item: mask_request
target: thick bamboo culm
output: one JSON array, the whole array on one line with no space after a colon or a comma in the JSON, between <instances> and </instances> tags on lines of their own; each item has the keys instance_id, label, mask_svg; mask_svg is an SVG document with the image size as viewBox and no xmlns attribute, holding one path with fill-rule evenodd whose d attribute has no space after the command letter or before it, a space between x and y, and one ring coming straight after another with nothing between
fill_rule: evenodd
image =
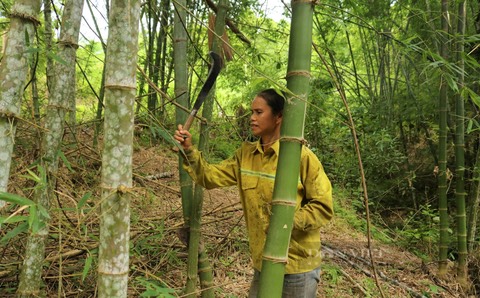
<instances>
[{"instance_id":1,"label":"thick bamboo culm","mask_svg":"<svg viewBox=\"0 0 480 298\"><path fill-rule=\"evenodd\" d=\"M263 255L262 270L260 276L259 298L273 298L282 296L285 267L288 256L288 250L293 224L293 220L295 209L296 194L300 168L300 160L303 138L306 104L309 89L313 16L313 5L307 1L292 1L292 13L287 76L287 88L292 93L288 95L283 115L280 140L280 150L272 202L272 214Z\"/></svg>"}]
</instances>

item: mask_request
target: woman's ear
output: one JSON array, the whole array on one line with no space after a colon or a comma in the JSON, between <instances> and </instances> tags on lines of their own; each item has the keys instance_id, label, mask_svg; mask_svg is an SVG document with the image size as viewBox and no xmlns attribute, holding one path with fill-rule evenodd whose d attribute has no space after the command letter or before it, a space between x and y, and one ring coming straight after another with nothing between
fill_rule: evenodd
<instances>
[{"instance_id":1,"label":"woman's ear","mask_svg":"<svg viewBox=\"0 0 480 298\"><path fill-rule=\"evenodd\" d=\"M281 123L283 118L283 114L281 113L280 113L276 115L276 123L279 124Z\"/></svg>"}]
</instances>

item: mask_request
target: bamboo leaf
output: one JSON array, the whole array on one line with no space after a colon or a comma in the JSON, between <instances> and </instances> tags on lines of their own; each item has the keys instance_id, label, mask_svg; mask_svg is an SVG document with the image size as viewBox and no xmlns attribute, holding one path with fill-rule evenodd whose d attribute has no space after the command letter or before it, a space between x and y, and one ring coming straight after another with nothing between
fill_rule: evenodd
<instances>
[{"instance_id":1,"label":"bamboo leaf","mask_svg":"<svg viewBox=\"0 0 480 298\"><path fill-rule=\"evenodd\" d=\"M29 206L35 205L35 203L31 200L24 197L18 195L5 192L0 192L0 200L3 200L12 203L22 206L26 205Z\"/></svg>"},{"instance_id":2,"label":"bamboo leaf","mask_svg":"<svg viewBox=\"0 0 480 298\"><path fill-rule=\"evenodd\" d=\"M467 55L465 55L464 60L466 67L470 68L477 69L480 67L480 63L471 57ZM465 75L467 77L471 77L471 74L470 74L466 72Z\"/></svg>"},{"instance_id":3,"label":"bamboo leaf","mask_svg":"<svg viewBox=\"0 0 480 298\"><path fill-rule=\"evenodd\" d=\"M156 297L169 298L173 298L176 297L171 295L176 292L174 290L163 286L156 281L152 281L139 277L136 280L147 289L139 295L141 296L139 297Z\"/></svg>"},{"instance_id":4,"label":"bamboo leaf","mask_svg":"<svg viewBox=\"0 0 480 298\"><path fill-rule=\"evenodd\" d=\"M476 34L472 35L468 35L464 37L464 41L467 43L476 43L480 42L480 34Z\"/></svg>"},{"instance_id":5,"label":"bamboo leaf","mask_svg":"<svg viewBox=\"0 0 480 298\"><path fill-rule=\"evenodd\" d=\"M17 213L18 214L21 213L21 212L30 207L27 205L23 205L14 212L4 219L0 224L7 223L9 223L11 218L18 217ZM25 220L25 222L28 218L28 216L24 216Z\"/></svg>"},{"instance_id":6,"label":"bamboo leaf","mask_svg":"<svg viewBox=\"0 0 480 298\"><path fill-rule=\"evenodd\" d=\"M27 29L26 26L24 31L25 37L25 44L27 48L30 46L30 37Z\"/></svg>"},{"instance_id":7,"label":"bamboo leaf","mask_svg":"<svg viewBox=\"0 0 480 298\"><path fill-rule=\"evenodd\" d=\"M42 219L50 219L50 216L48 211L44 206L40 205L37 206L39 215L43 216L42 217Z\"/></svg>"},{"instance_id":8,"label":"bamboo leaf","mask_svg":"<svg viewBox=\"0 0 480 298\"><path fill-rule=\"evenodd\" d=\"M178 142L174 139L172 135L164 128L161 126L150 126L150 130L153 136L156 137L160 136L162 138L169 143L176 146L179 146Z\"/></svg>"},{"instance_id":9,"label":"bamboo leaf","mask_svg":"<svg viewBox=\"0 0 480 298\"><path fill-rule=\"evenodd\" d=\"M261 84L267 80L265 77L258 77L252 80L252 85L255 86L261 85Z\"/></svg>"},{"instance_id":10,"label":"bamboo leaf","mask_svg":"<svg viewBox=\"0 0 480 298\"><path fill-rule=\"evenodd\" d=\"M453 78L453 77L449 75L445 75L444 77L447 82L447 83L451 89L455 91L456 92L458 92L459 91L458 86L456 82Z\"/></svg>"},{"instance_id":11,"label":"bamboo leaf","mask_svg":"<svg viewBox=\"0 0 480 298\"><path fill-rule=\"evenodd\" d=\"M38 231L39 226L39 222L38 218L36 205L32 205L31 207L30 205L30 215L28 219L28 224L29 228L33 231L31 232L34 233L37 231Z\"/></svg>"},{"instance_id":12,"label":"bamboo leaf","mask_svg":"<svg viewBox=\"0 0 480 298\"><path fill-rule=\"evenodd\" d=\"M8 224L20 222L25 221L29 218L26 216L11 216L5 217L7 216L1 216L0 219L0 225L3 224Z\"/></svg>"},{"instance_id":13,"label":"bamboo leaf","mask_svg":"<svg viewBox=\"0 0 480 298\"><path fill-rule=\"evenodd\" d=\"M151 133L153 137L160 137L166 141L170 144L176 147L180 152L184 153L183 147L179 144L167 130L161 126L151 126L150 129Z\"/></svg>"},{"instance_id":14,"label":"bamboo leaf","mask_svg":"<svg viewBox=\"0 0 480 298\"><path fill-rule=\"evenodd\" d=\"M51 58L55 61L63 65L67 65L68 63L63 59L59 56L52 52L48 52L46 53L47 57Z\"/></svg>"},{"instance_id":15,"label":"bamboo leaf","mask_svg":"<svg viewBox=\"0 0 480 298\"><path fill-rule=\"evenodd\" d=\"M470 88L465 88L465 90L468 94L473 102L479 107L480 107L480 95L479 95L471 90Z\"/></svg>"},{"instance_id":16,"label":"bamboo leaf","mask_svg":"<svg viewBox=\"0 0 480 298\"><path fill-rule=\"evenodd\" d=\"M36 47L30 47L26 49L25 52L25 53L29 54L33 54L41 52L40 51L40 49Z\"/></svg>"},{"instance_id":17,"label":"bamboo leaf","mask_svg":"<svg viewBox=\"0 0 480 298\"><path fill-rule=\"evenodd\" d=\"M26 169L29 174L30 175L20 175L23 177L27 179L35 181L36 183L40 183L41 181L40 177L35 173L29 169Z\"/></svg>"},{"instance_id":18,"label":"bamboo leaf","mask_svg":"<svg viewBox=\"0 0 480 298\"><path fill-rule=\"evenodd\" d=\"M82 274L82 281L84 281L86 277L87 276L92 264L93 260L92 254L90 253L88 253L87 260L86 258L85 263Z\"/></svg>"},{"instance_id":19,"label":"bamboo leaf","mask_svg":"<svg viewBox=\"0 0 480 298\"><path fill-rule=\"evenodd\" d=\"M67 159L64 154L63 151L59 151L58 154L58 155L62 161L72 174L73 173L76 172L72 169L71 164Z\"/></svg>"},{"instance_id":20,"label":"bamboo leaf","mask_svg":"<svg viewBox=\"0 0 480 298\"><path fill-rule=\"evenodd\" d=\"M473 119L469 119L468 122L466 132L468 134L472 131L473 121Z\"/></svg>"},{"instance_id":21,"label":"bamboo leaf","mask_svg":"<svg viewBox=\"0 0 480 298\"><path fill-rule=\"evenodd\" d=\"M9 240L22 233L27 231L29 226L27 222L24 222L8 232L5 236L1 238L0 243L0 245L4 246L5 245L9 242Z\"/></svg>"},{"instance_id":22,"label":"bamboo leaf","mask_svg":"<svg viewBox=\"0 0 480 298\"><path fill-rule=\"evenodd\" d=\"M264 56L260 53L259 52L256 56L257 58L259 63L261 63L263 62L261 61L266 59L262 57Z\"/></svg>"},{"instance_id":23,"label":"bamboo leaf","mask_svg":"<svg viewBox=\"0 0 480 298\"><path fill-rule=\"evenodd\" d=\"M47 177L45 167L38 165L37 167L38 171L38 175L40 179L39 184L42 187L44 187L46 183L47 179Z\"/></svg>"},{"instance_id":24,"label":"bamboo leaf","mask_svg":"<svg viewBox=\"0 0 480 298\"><path fill-rule=\"evenodd\" d=\"M85 193L83 197L81 198L77 204L77 209L81 209L85 204L90 197L91 197L92 193L92 192L88 191L90 192Z\"/></svg>"}]
</instances>

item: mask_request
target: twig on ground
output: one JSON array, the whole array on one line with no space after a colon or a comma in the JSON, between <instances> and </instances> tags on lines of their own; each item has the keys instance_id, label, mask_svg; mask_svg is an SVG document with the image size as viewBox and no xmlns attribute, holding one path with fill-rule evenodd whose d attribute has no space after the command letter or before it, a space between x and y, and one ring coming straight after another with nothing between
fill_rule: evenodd
<instances>
[{"instance_id":1,"label":"twig on ground","mask_svg":"<svg viewBox=\"0 0 480 298\"><path fill-rule=\"evenodd\" d=\"M359 270L369 277L375 277L369 270L365 269L357 263L350 260L348 256L339 250L329 247L323 243L322 248L329 254L337 257L351 265L353 267ZM415 290L405 285L399 281L394 279L387 276L381 271L377 270L378 275L383 279L391 284L392 284L401 288L409 293L414 297L423 298L427 298L426 296L416 292Z\"/></svg>"}]
</instances>

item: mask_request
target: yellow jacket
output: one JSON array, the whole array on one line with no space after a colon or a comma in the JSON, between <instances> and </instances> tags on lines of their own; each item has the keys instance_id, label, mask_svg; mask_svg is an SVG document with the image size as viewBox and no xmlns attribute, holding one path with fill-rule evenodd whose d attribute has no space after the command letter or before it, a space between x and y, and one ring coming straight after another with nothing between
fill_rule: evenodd
<instances>
[{"instance_id":1,"label":"yellow jacket","mask_svg":"<svg viewBox=\"0 0 480 298\"><path fill-rule=\"evenodd\" d=\"M279 144L277 140L265 153L259 142L254 143L244 142L232 158L223 161L217 164L210 164L202 157L202 153L195 148L188 152L184 167L195 182L208 189L225 186L237 185L239 190L245 218L254 269L261 271L262 255L269 223L272 197L279 150ZM333 215L332 194L331 184L324 171L320 162L313 152L306 147L302 145L300 175L297 190L297 202L286 268L286 274L300 273L310 271L320 266L321 260L321 246L319 229L329 221Z\"/></svg>"}]
</instances>

